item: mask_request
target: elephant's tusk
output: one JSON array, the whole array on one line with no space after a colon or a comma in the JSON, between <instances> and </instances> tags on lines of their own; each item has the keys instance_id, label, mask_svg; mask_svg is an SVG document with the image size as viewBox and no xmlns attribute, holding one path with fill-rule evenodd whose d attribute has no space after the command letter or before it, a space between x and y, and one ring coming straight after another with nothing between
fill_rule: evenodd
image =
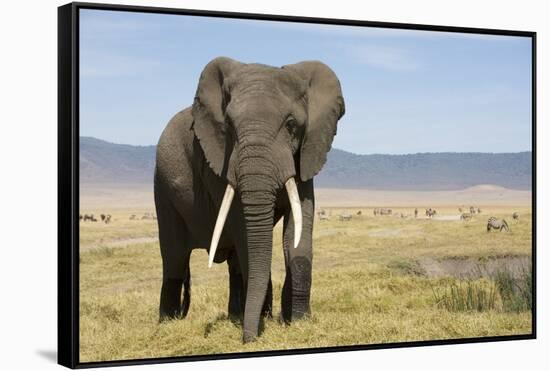
<instances>
[{"instance_id":1,"label":"elephant's tusk","mask_svg":"<svg viewBox=\"0 0 550 371\"><path fill-rule=\"evenodd\" d=\"M302 230L302 213L300 200L296 184L294 178L290 178L285 184L291 207L293 217L294 221L294 248L297 248L301 238Z\"/></svg>"},{"instance_id":2,"label":"elephant's tusk","mask_svg":"<svg viewBox=\"0 0 550 371\"><path fill-rule=\"evenodd\" d=\"M218 243L231 205L235 192L232 186L228 184L221 204L219 212L214 229L210 247L209 254L208 267L211 268L214 258Z\"/></svg>"}]
</instances>

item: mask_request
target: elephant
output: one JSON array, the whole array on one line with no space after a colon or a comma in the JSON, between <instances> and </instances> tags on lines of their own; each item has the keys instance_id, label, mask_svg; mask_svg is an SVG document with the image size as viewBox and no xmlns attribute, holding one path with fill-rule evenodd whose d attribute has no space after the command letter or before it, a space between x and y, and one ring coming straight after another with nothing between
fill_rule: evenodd
<instances>
[{"instance_id":1,"label":"elephant","mask_svg":"<svg viewBox=\"0 0 550 371\"><path fill-rule=\"evenodd\" d=\"M277 67L260 64L247 64L225 57L218 57L208 63L201 73L193 104L179 112L168 122L158 142L154 180L154 199L157 213L163 277L160 296L159 321L186 317L190 303L190 277L189 260L192 249L207 249L209 264L227 262L229 274L229 318L242 320L243 343L256 341L263 317L272 315L271 259L274 225L283 217L283 245L286 273L282 291L281 316L286 324L309 315L312 267L312 232L315 206L313 178L323 167L336 132L337 124L345 109L340 83L335 73L320 61L309 61Z\"/></svg>"}]
</instances>

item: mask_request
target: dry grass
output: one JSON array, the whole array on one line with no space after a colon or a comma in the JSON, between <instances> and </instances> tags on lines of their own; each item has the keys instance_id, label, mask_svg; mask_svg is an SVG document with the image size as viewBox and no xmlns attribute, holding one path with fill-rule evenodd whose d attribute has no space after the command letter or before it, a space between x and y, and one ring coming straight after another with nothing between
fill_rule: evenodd
<instances>
[{"instance_id":1,"label":"dry grass","mask_svg":"<svg viewBox=\"0 0 550 371\"><path fill-rule=\"evenodd\" d=\"M192 258L192 295L190 312L186 319L158 324L158 301L161 278L161 262L157 242L130 244L126 247L109 247L109 241L155 236L157 221L128 221L129 215L137 211L113 209L113 222L108 225L97 223L82 224L81 237L87 248L81 250L80 279L80 358L81 362L94 361L298 348L520 334L531 333L531 314L528 310L510 311L494 309L477 311L451 311L437 304L433 292L461 282L457 277L427 277L418 262L423 258L436 260L473 258L482 263L491 257L531 256L531 215L528 207L481 207L484 213L469 222L390 217L372 217L372 208L362 208L362 216L355 215L359 209L348 208L344 210L354 215L351 222L339 222L336 217L344 209L330 209L332 216L330 221L316 221L314 236L314 268L311 304L313 317L287 326L278 321L281 288L284 277L280 224L275 228L274 257L272 271L274 290L274 319L266 320L264 332L257 342L243 346L241 329L226 318L228 294L227 267L223 264L207 270L207 255L205 251L194 251ZM511 226L511 233L486 232L486 220L491 215L506 218ZM439 214L458 214L457 207L438 209ZM521 213L521 220L517 223L510 220L513 210ZM393 211L413 214L411 207Z\"/></svg>"}]
</instances>

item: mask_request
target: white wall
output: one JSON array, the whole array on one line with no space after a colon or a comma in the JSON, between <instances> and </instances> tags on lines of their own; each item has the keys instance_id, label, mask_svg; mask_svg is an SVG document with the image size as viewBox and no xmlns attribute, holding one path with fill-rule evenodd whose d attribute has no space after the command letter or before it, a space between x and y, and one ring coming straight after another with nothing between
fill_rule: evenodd
<instances>
[{"instance_id":1,"label":"white wall","mask_svg":"<svg viewBox=\"0 0 550 371\"><path fill-rule=\"evenodd\" d=\"M0 241L1 267L0 336L2 347L1 368L6 370L27 369L53 369L56 345L56 153L57 6L64 2L54 0L28 1L12 1L2 2L0 28L0 71L1 111L0 158L2 171L0 177ZM370 2L346 0L334 2L283 0L266 3L255 0L233 0L153 1L124 1L129 4L337 18L474 27L531 30L538 32L538 188L539 192L538 213L538 284L539 340L533 341L509 342L307 355L150 366L140 366L159 369L218 370L238 367L242 370L293 368L341 369L346 368L447 370L489 369L514 370L528 368L539 369L534 361L544 359L544 349L550 349L549 324L543 314L548 311L548 294L549 275L545 269L548 262L548 232L539 226L548 225L549 202L546 191L550 185L548 172L541 165L549 160L549 133L543 124L548 118L547 104L549 100L550 28L543 1L472 1L468 0L450 1L427 0Z\"/></svg>"}]
</instances>

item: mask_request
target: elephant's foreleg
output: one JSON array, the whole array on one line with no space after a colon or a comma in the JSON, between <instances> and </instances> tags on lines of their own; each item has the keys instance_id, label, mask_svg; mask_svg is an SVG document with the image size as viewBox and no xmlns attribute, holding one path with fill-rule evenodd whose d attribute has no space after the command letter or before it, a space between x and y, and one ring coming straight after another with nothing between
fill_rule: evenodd
<instances>
[{"instance_id":1,"label":"elephant's foreleg","mask_svg":"<svg viewBox=\"0 0 550 371\"><path fill-rule=\"evenodd\" d=\"M303 216L302 225L302 233L300 242L297 248L294 248L294 225L292 213L289 208L285 214L284 219L283 242L286 270L286 275L283 287L281 312L283 320L288 323L301 318L310 313L310 297L312 274L312 238L314 209L313 186L312 180L298 185Z\"/></svg>"},{"instance_id":2,"label":"elephant's foreleg","mask_svg":"<svg viewBox=\"0 0 550 371\"><path fill-rule=\"evenodd\" d=\"M159 229L159 240L163 266L163 278L160 298L159 313L159 320L162 321L168 319L186 317L190 303L190 272L189 268L190 250L186 245L186 227L184 221L174 208L173 205L155 190L155 200L157 208L157 218ZM182 286L184 287L183 302L182 301Z\"/></svg>"}]
</instances>

